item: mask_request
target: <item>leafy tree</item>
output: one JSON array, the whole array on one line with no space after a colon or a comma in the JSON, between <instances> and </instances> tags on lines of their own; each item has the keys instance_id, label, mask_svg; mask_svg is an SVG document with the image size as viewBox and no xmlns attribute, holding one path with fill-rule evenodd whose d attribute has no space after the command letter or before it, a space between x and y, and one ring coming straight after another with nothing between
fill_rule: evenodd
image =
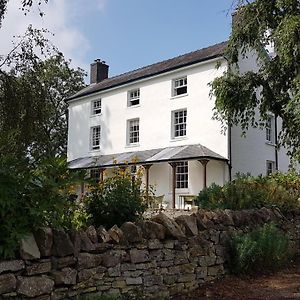
<instances>
[{"instance_id":1,"label":"leafy tree","mask_svg":"<svg viewBox=\"0 0 300 300\"><path fill-rule=\"evenodd\" d=\"M42 3L43 2L47 3L49 1L47 0L43 0L45 1L39 0L22 0L20 8L21 9L23 10L25 14L26 14L33 5L35 5L39 8L39 12L41 16L43 16L43 12L40 10L40 6ZM0 0L0 27L1 29L2 21L7 10L7 5L9 1L10 0Z\"/></svg>"},{"instance_id":2,"label":"leafy tree","mask_svg":"<svg viewBox=\"0 0 300 300\"><path fill-rule=\"evenodd\" d=\"M224 126L240 125L245 132L249 126L255 127L264 125L269 113L282 118L282 128L279 143L291 149L290 154L294 157L299 159L300 151L300 141L299 136L300 124L300 0L239 0L236 4L236 9L231 36L230 36L225 56L228 61L229 67L223 76L215 79L211 84L211 93L216 97L215 108L215 117L223 122ZM257 56L258 70L243 73L239 71L238 64L239 57L245 57L250 50L254 50ZM275 55L271 56L266 49L268 45L274 45ZM255 119L255 110L256 106L260 113L260 120Z\"/></svg>"}]
</instances>

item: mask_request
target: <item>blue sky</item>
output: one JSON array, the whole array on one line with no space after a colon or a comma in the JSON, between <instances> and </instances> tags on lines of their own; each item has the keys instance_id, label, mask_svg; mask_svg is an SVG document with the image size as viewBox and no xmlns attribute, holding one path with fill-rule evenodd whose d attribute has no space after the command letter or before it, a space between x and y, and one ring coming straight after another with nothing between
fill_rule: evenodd
<instances>
[{"instance_id":1,"label":"blue sky","mask_svg":"<svg viewBox=\"0 0 300 300\"><path fill-rule=\"evenodd\" d=\"M21 34L30 22L37 27L43 26L50 29L55 35L52 40L68 58L72 59L73 65L82 67L88 71L90 62L97 58L105 60L110 67L110 76L115 75L182 54L208 46L228 39L231 24L232 0L188 0L184 1L174 0L58 0L49 0L48 4L44 5L45 17L41 20L34 9L28 16L24 17L18 9L19 0L10 0L7 16L0 33L0 38L2 42L0 46L0 54L4 53L9 50L11 36L15 34Z\"/></svg>"}]
</instances>

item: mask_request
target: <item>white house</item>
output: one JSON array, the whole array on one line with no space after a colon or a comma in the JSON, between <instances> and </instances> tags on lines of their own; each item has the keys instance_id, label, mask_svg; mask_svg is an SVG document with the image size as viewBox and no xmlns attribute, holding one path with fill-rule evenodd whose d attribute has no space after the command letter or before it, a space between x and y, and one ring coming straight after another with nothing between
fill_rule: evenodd
<instances>
[{"instance_id":1,"label":"white house","mask_svg":"<svg viewBox=\"0 0 300 300\"><path fill-rule=\"evenodd\" d=\"M69 109L68 152L69 168L74 169L89 169L102 171L116 166L137 165L145 168L145 185L155 185L157 195L163 195L171 207L180 207L183 195L197 195L204 187L214 183L222 185L238 172L245 173L249 172L254 175L270 173L276 169L287 171L289 161L284 151L279 151L275 149L276 131L280 125L278 121L271 117L267 130L250 129L246 138L241 137L241 128L233 127L222 134L220 122L212 119L214 102L209 96L210 90L209 84L216 76L220 76L227 69L227 63L223 56L226 42L215 45L113 77L108 77L108 64L97 59L91 66L91 84L87 87L68 99ZM246 70L255 66L255 59L251 58L241 61L240 70ZM220 67L216 68L218 62Z\"/></svg>"}]
</instances>

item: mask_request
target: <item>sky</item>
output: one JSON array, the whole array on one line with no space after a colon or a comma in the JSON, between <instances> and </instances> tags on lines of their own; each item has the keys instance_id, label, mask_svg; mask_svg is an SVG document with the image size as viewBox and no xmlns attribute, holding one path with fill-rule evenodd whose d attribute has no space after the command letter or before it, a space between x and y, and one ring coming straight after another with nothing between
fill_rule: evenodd
<instances>
[{"instance_id":1,"label":"sky","mask_svg":"<svg viewBox=\"0 0 300 300\"><path fill-rule=\"evenodd\" d=\"M227 40L230 34L232 5L233 0L101 0L49 0L48 4L43 4L41 8L45 14L41 19L38 9L34 7L27 16L19 9L21 0L9 0L8 8L0 32L0 54L6 54L12 47L13 36L23 34L30 23L36 28L46 28L55 36L49 35L49 39L63 52L66 58L71 59L73 67L80 67L89 72L89 65L94 59L99 58L105 61L109 66L109 77L116 75L141 67L221 42Z\"/></svg>"}]
</instances>

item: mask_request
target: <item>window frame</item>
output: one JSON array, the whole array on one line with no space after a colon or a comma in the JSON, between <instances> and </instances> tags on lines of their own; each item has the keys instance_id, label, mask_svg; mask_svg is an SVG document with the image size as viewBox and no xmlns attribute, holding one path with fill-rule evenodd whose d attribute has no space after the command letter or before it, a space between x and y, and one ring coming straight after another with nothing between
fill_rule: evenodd
<instances>
[{"instance_id":1,"label":"window frame","mask_svg":"<svg viewBox=\"0 0 300 300\"><path fill-rule=\"evenodd\" d=\"M265 128L266 140L267 143L272 143L274 142L273 133L274 129L273 131L273 117L269 117L266 122Z\"/></svg>"},{"instance_id":2,"label":"window frame","mask_svg":"<svg viewBox=\"0 0 300 300\"><path fill-rule=\"evenodd\" d=\"M188 161L180 161L176 163L176 189L180 189L180 190L184 189L188 189L189 185L189 166Z\"/></svg>"},{"instance_id":3,"label":"window frame","mask_svg":"<svg viewBox=\"0 0 300 300\"><path fill-rule=\"evenodd\" d=\"M126 142L127 146L139 145L140 137L140 119L138 118L135 118L127 120L127 127ZM130 125L134 122L138 122L137 127L138 125L138 129L136 130L131 131L131 128L137 125L132 126ZM137 133L137 136L131 136L131 134L135 134L133 133ZM138 139L135 141L133 140Z\"/></svg>"},{"instance_id":4,"label":"window frame","mask_svg":"<svg viewBox=\"0 0 300 300\"><path fill-rule=\"evenodd\" d=\"M187 136L187 109L185 108L181 109L172 111L171 121L172 129L172 139L174 140L184 138ZM177 112L178 113L182 113L185 115L176 117ZM184 122L176 122L176 120L180 121L180 117L184 119ZM181 134L177 134L178 132L180 133L181 131L185 133ZM183 126L183 128L181 128L179 127ZM179 128L177 128L178 126Z\"/></svg>"},{"instance_id":5,"label":"window frame","mask_svg":"<svg viewBox=\"0 0 300 300\"><path fill-rule=\"evenodd\" d=\"M267 160L266 163L266 175L268 176L275 172L275 162L270 160ZM271 168L268 167L272 166L271 167Z\"/></svg>"},{"instance_id":6,"label":"window frame","mask_svg":"<svg viewBox=\"0 0 300 300\"><path fill-rule=\"evenodd\" d=\"M140 90L138 87L137 89L133 89L129 91L128 90L127 99L127 106L130 107L135 107L140 105ZM135 93L138 95L132 96L132 94L133 94ZM138 101L138 103L133 103L134 101Z\"/></svg>"},{"instance_id":7,"label":"window frame","mask_svg":"<svg viewBox=\"0 0 300 300\"><path fill-rule=\"evenodd\" d=\"M98 99L92 100L91 103L91 115L94 116L101 115L102 113L102 99L100 98ZM95 103L99 103L98 102L100 103L100 107L99 105L95 107ZM99 112L95 112L98 110L100 110Z\"/></svg>"},{"instance_id":8,"label":"window frame","mask_svg":"<svg viewBox=\"0 0 300 300\"><path fill-rule=\"evenodd\" d=\"M172 97L177 97L187 95L188 91L188 85L187 76L181 76L183 77L179 77L172 80ZM178 86L175 85L177 85L176 83L181 81L182 79L183 83ZM185 88L185 91L178 93L178 90L183 89Z\"/></svg>"},{"instance_id":9,"label":"window frame","mask_svg":"<svg viewBox=\"0 0 300 300\"><path fill-rule=\"evenodd\" d=\"M101 134L101 126L99 125L95 126L92 126L90 129L90 151L98 151L100 150ZM93 131L99 129L99 133L98 134ZM96 143L94 142L99 141Z\"/></svg>"}]
</instances>

